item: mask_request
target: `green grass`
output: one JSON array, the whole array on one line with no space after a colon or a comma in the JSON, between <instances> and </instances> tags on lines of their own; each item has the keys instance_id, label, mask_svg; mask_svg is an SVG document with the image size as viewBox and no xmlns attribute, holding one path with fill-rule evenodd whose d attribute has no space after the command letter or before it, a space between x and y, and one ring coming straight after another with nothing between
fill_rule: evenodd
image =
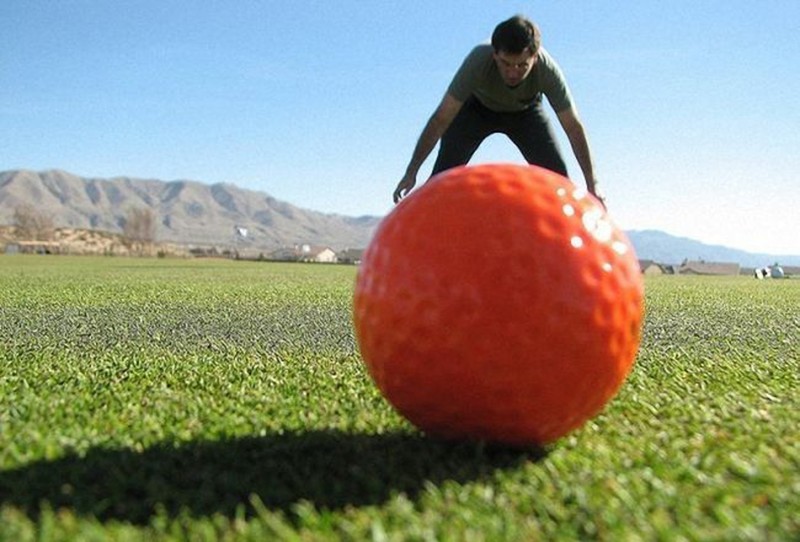
<instances>
[{"instance_id":1,"label":"green grass","mask_svg":"<svg viewBox=\"0 0 800 542\"><path fill-rule=\"evenodd\" d=\"M797 540L800 530L800 281L668 277L647 279L646 321L639 359L625 386L600 416L546 450L514 451L471 443L445 443L425 438L393 411L371 383L357 352L350 315L355 267L220 261L0 256L0 540L539 540Z\"/></svg>"}]
</instances>

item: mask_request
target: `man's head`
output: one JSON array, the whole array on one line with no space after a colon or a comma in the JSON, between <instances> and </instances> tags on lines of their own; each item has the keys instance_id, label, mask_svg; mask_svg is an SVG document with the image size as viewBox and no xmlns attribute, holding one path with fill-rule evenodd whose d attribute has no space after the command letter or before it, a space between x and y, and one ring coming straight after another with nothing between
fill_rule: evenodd
<instances>
[{"instance_id":1,"label":"man's head","mask_svg":"<svg viewBox=\"0 0 800 542\"><path fill-rule=\"evenodd\" d=\"M541 36L538 27L531 21L522 15L517 15L509 19L500 23L495 29L492 35L491 43L496 53L500 52L504 52L517 55L527 50L533 53L537 53L541 43Z\"/></svg>"},{"instance_id":2,"label":"man's head","mask_svg":"<svg viewBox=\"0 0 800 542\"><path fill-rule=\"evenodd\" d=\"M538 28L533 22L522 16L517 15L499 24L493 32L491 41L494 51L494 60L506 85L513 87L518 85L529 75L535 64L537 55L541 42L541 36Z\"/></svg>"}]
</instances>

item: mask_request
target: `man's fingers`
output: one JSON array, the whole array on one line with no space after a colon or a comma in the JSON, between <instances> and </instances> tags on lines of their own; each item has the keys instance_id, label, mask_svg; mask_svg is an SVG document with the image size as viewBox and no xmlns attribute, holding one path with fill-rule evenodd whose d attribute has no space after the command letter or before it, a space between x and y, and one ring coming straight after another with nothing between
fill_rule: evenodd
<instances>
[{"instance_id":1,"label":"man's fingers","mask_svg":"<svg viewBox=\"0 0 800 542\"><path fill-rule=\"evenodd\" d=\"M398 186L394 192L393 197L394 203L396 204L402 199L407 196L411 189L412 188L405 183L401 182Z\"/></svg>"}]
</instances>

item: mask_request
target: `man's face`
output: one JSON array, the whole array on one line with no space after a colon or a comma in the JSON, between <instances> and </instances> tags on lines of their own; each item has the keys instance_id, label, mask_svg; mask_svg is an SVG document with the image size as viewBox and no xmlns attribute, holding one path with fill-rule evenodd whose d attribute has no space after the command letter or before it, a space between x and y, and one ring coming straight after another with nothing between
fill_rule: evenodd
<instances>
[{"instance_id":1,"label":"man's face","mask_svg":"<svg viewBox=\"0 0 800 542\"><path fill-rule=\"evenodd\" d=\"M536 62L537 57L528 47L521 53L517 54L509 53L505 51L496 51L493 55L501 76L505 84L510 87L514 87L520 84L530 73Z\"/></svg>"}]
</instances>

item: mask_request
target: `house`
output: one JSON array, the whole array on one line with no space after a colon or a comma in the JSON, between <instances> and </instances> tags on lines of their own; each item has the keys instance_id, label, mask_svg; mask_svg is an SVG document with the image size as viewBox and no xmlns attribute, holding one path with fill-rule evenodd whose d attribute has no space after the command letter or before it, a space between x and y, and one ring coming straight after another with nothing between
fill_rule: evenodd
<instances>
[{"instance_id":1,"label":"house","mask_svg":"<svg viewBox=\"0 0 800 542\"><path fill-rule=\"evenodd\" d=\"M337 257L336 252L329 247L325 246L318 246L302 245L302 255L300 261L306 262L327 263L337 263Z\"/></svg>"},{"instance_id":2,"label":"house","mask_svg":"<svg viewBox=\"0 0 800 542\"><path fill-rule=\"evenodd\" d=\"M669 271L667 267L652 260L639 260L640 269L643 275L650 276L654 276L666 274L669 274Z\"/></svg>"},{"instance_id":3,"label":"house","mask_svg":"<svg viewBox=\"0 0 800 542\"><path fill-rule=\"evenodd\" d=\"M291 247L283 247L274 251L269 254L269 259L274 260L285 261L324 263L335 263L337 260L337 255L330 247L322 246L314 246L307 244L297 245Z\"/></svg>"},{"instance_id":4,"label":"house","mask_svg":"<svg viewBox=\"0 0 800 542\"><path fill-rule=\"evenodd\" d=\"M338 262L348 264L359 265L363 257L364 249L355 249L349 248L337 254Z\"/></svg>"},{"instance_id":5,"label":"house","mask_svg":"<svg viewBox=\"0 0 800 542\"><path fill-rule=\"evenodd\" d=\"M702 260L696 261L687 260L682 263L678 269L678 273L682 275L705 275L728 276L735 276L740 274L740 266L738 263L716 262L707 262Z\"/></svg>"}]
</instances>

